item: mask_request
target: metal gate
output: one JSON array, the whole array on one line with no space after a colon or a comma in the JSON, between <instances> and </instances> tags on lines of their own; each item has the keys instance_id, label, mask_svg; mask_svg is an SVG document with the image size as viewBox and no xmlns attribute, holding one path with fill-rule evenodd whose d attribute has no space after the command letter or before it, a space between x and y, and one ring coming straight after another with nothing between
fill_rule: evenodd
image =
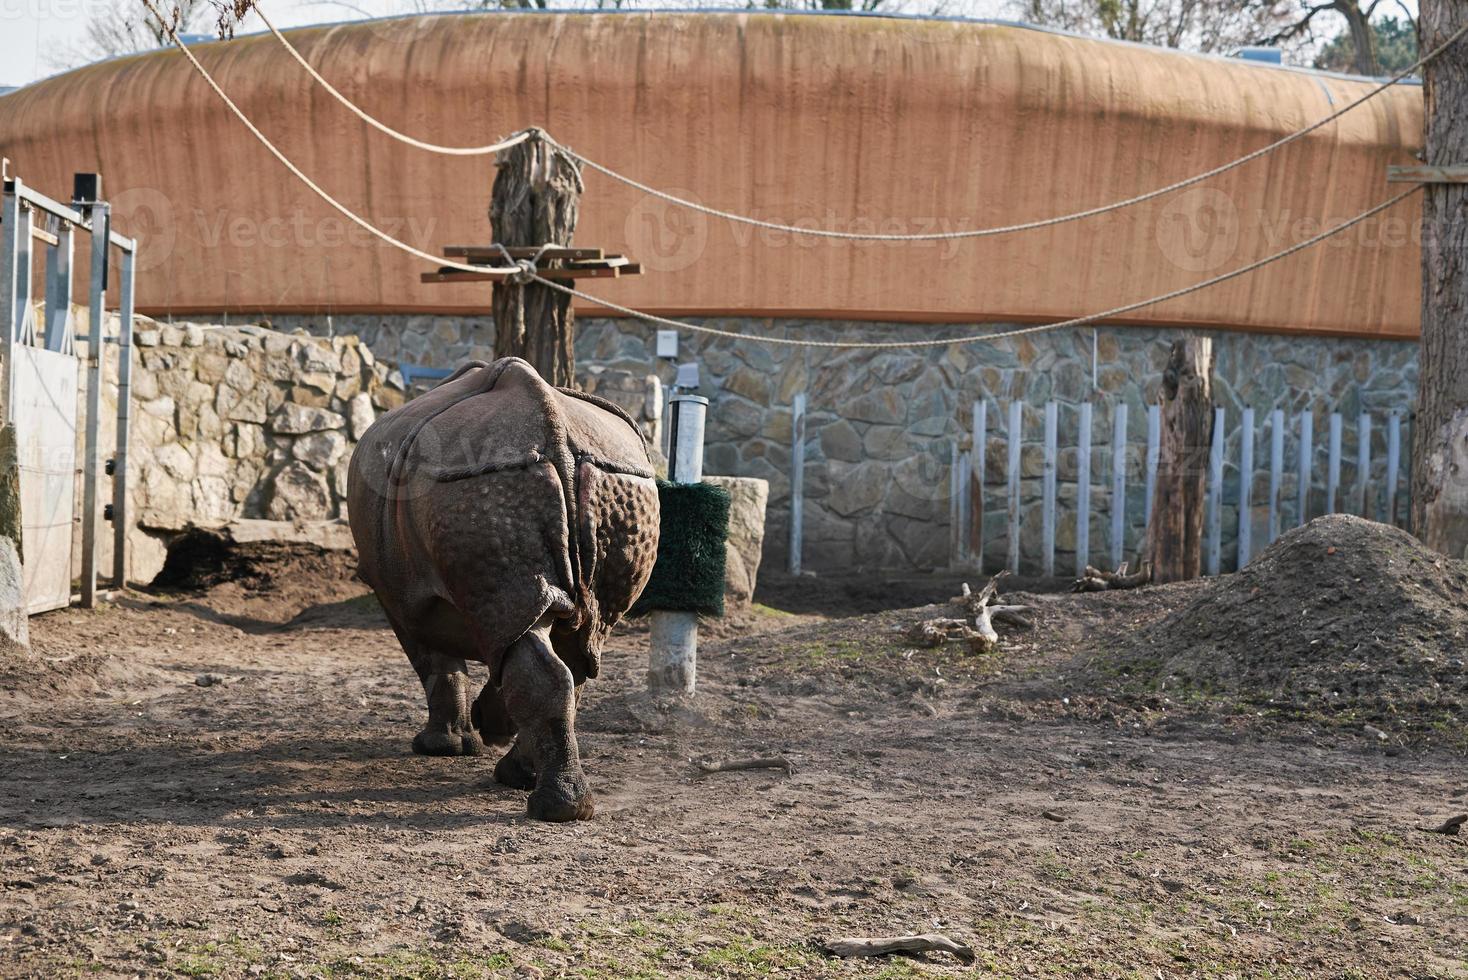
<instances>
[{"instance_id":1,"label":"metal gate","mask_svg":"<svg viewBox=\"0 0 1468 980\"><path fill-rule=\"evenodd\" d=\"M90 607L96 600L98 535L103 513L99 500L101 476L99 426L106 345L114 342L119 348L117 447L105 470L114 476L113 497L105 515L114 521L114 581L119 587L125 583L127 514L126 457L130 404L134 241L110 231L110 207L100 199L100 178L90 173L76 176L72 206L62 205L5 174L0 205L0 419L14 427L19 485L22 578L27 611L32 614L69 605L72 595L72 555L78 508L78 473L81 478L82 604ZM78 230L90 236L89 332L86 336L87 392L82 449L78 460L80 361L72 321L72 271L75 234ZM116 339L105 335L105 307L109 278L109 249L120 250L120 330ZM32 291L36 271L43 271L46 303L43 325L37 323ZM44 265L37 264L36 242L44 246Z\"/></svg>"}]
</instances>

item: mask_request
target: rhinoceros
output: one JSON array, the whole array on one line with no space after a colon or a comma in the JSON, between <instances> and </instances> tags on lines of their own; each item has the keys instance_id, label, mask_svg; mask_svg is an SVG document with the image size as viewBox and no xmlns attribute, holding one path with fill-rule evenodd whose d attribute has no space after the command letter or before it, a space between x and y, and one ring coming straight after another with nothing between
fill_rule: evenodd
<instances>
[{"instance_id":1,"label":"rhinoceros","mask_svg":"<svg viewBox=\"0 0 1468 980\"><path fill-rule=\"evenodd\" d=\"M503 358L488 364L473 361L430 392L382 416L364 433L351 460L348 485L349 518L360 559L360 575L376 594L425 691L429 718L412 742L415 752L432 755L476 755L486 742L516 738L493 772L498 782L529 791L528 815L543 820L589 819L594 809L579 757L573 722L582 683L598 675L601 650L610 631L643 590L656 558L659 527L659 500L645 440L633 420L613 404L588 394L549 386L523 359ZM489 680L475 698L466 669L469 659L489 666Z\"/></svg>"}]
</instances>

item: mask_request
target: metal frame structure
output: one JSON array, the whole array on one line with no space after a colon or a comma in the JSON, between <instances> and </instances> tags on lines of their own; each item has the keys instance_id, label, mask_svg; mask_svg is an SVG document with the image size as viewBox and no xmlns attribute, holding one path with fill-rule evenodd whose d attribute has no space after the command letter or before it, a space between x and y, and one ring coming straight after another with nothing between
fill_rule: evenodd
<instances>
[{"instance_id":1,"label":"metal frame structure","mask_svg":"<svg viewBox=\"0 0 1468 980\"><path fill-rule=\"evenodd\" d=\"M125 587L128 531L127 458L130 422L136 240L112 232L110 205L101 199L101 178L95 174L76 174L72 205L61 204L9 175L8 166L3 174L3 195L0 199L0 363L0 422L25 423L16 417L15 390L16 346L36 344L32 290L37 257L34 246L39 240L45 247L45 351L71 353L75 339L87 340L87 404L84 418L81 606L91 609L97 602L97 548L101 520L110 516L114 532L113 583L118 588ZM113 477L112 502L105 515L99 510L101 393L106 345L116 343L119 353L116 448L114 457L105 464L105 472ZM74 273L75 233L79 230L90 235L89 332L81 339L72 335L70 311ZM117 281L111 285L117 290L120 327L117 338L105 336L105 306L109 283L109 249L120 251Z\"/></svg>"}]
</instances>

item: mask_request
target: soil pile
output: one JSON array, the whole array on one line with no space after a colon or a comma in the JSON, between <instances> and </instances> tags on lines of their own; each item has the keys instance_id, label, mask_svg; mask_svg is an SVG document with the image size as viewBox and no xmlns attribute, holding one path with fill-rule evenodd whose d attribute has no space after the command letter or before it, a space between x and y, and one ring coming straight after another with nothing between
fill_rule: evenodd
<instances>
[{"instance_id":1,"label":"soil pile","mask_svg":"<svg viewBox=\"0 0 1468 980\"><path fill-rule=\"evenodd\" d=\"M1402 530L1349 516L1333 514L1286 533L1241 572L1215 581L1179 610L1143 629L1131 651L1168 690L1186 690L1280 708L1324 713L1397 731L1426 731L1438 726L1460 724L1468 695L1468 563L1438 556Z\"/></svg>"}]
</instances>

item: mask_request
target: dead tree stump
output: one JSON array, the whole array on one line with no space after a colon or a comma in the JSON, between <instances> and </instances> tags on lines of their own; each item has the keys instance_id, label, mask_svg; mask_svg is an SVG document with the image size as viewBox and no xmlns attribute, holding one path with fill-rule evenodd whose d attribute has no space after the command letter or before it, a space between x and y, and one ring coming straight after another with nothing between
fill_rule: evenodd
<instances>
[{"instance_id":1,"label":"dead tree stump","mask_svg":"<svg viewBox=\"0 0 1468 980\"><path fill-rule=\"evenodd\" d=\"M1212 340L1204 337L1190 337L1174 342L1162 383L1162 413L1160 451L1153 509L1149 519L1144 555L1151 561L1154 582L1163 583L1192 579L1201 576L1207 471L1212 435L1211 373L1212 367Z\"/></svg>"},{"instance_id":2,"label":"dead tree stump","mask_svg":"<svg viewBox=\"0 0 1468 980\"><path fill-rule=\"evenodd\" d=\"M570 246L575 229L583 185L578 162L539 133L497 155L489 217L495 242L506 247L552 245ZM550 385L574 387L574 317L570 295L537 282L517 283L505 281L493 285L492 311L496 329L495 356L517 356L529 362ZM561 260L544 260L537 265L542 269L558 266Z\"/></svg>"}]
</instances>

